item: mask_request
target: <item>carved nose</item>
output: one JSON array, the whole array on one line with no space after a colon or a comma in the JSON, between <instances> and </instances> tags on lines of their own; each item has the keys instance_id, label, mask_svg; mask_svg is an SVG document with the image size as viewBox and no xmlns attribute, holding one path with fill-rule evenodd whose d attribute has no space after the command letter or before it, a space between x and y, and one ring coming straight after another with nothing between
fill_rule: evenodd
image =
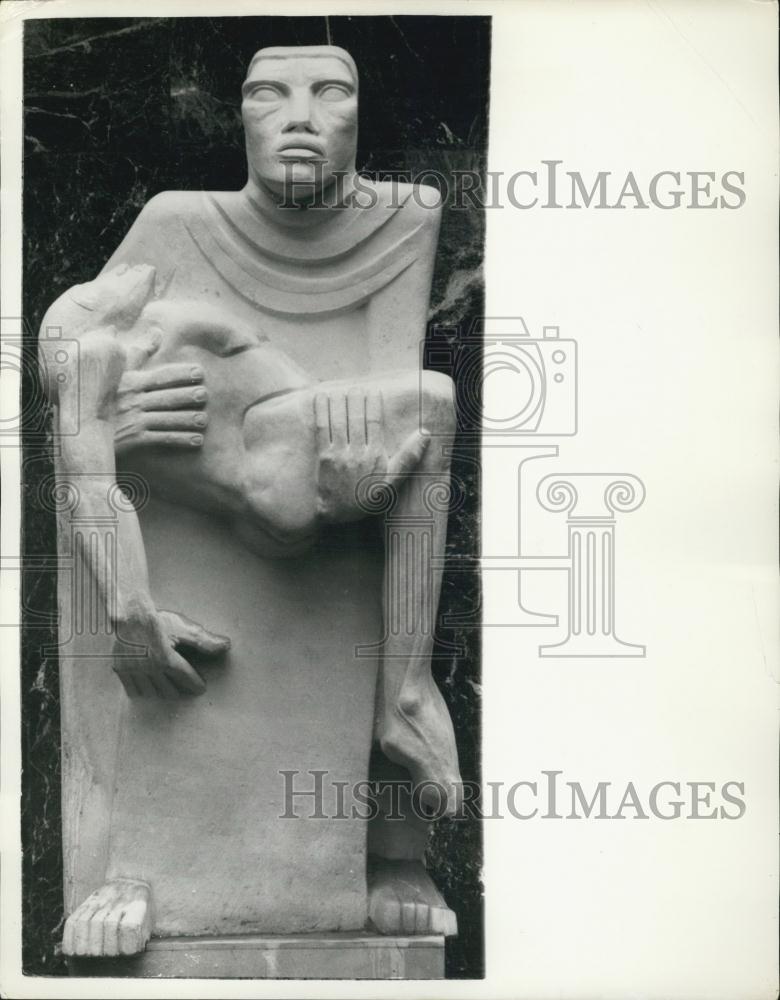
<instances>
[{"instance_id":1,"label":"carved nose","mask_svg":"<svg viewBox=\"0 0 780 1000\"><path fill-rule=\"evenodd\" d=\"M309 134L315 134L316 130L308 117L300 117L291 120L282 128L283 133L298 132L303 132Z\"/></svg>"},{"instance_id":2,"label":"carved nose","mask_svg":"<svg viewBox=\"0 0 780 1000\"><path fill-rule=\"evenodd\" d=\"M309 95L301 95L293 97L289 109L289 119L282 131L286 133L299 131L309 133L315 133L316 131L312 121L312 114L311 101Z\"/></svg>"}]
</instances>

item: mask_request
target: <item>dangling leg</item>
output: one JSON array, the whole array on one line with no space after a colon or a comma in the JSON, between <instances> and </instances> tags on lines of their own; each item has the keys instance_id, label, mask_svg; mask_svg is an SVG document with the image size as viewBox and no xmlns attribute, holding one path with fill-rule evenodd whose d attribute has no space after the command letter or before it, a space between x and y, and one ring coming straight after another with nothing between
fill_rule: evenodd
<instances>
[{"instance_id":1,"label":"dangling leg","mask_svg":"<svg viewBox=\"0 0 780 1000\"><path fill-rule=\"evenodd\" d=\"M451 380L438 374L413 372L352 386L336 383L320 386L314 402L319 469L318 482L320 508L333 521L354 519L371 511L360 499L360 485L368 481L392 486L398 497L385 519L384 634L375 718L375 737L382 753L375 753L371 779L401 781L410 788L423 785L414 801L407 790L395 819L382 809L368 827L368 911L373 924L382 934L456 934L456 920L427 873L423 860L431 822L420 814L422 802L441 816L457 813L462 796L454 734L446 704L431 674L431 657L445 543L450 484L449 451L455 430ZM379 453L389 459L386 475L375 473ZM381 419L376 406L377 389L383 401ZM418 432L425 430L421 448Z\"/></svg>"},{"instance_id":2,"label":"dangling leg","mask_svg":"<svg viewBox=\"0 0 780 1000\"><path fill-rule=\"evenodd\" d=\"M421 377L419 402L415 401L421 422L431 439L415 471L403 482L395 506L386 518L386 566L384 602L385 640L379 684L375 734L384 753L392 761L405 767L420 790L421 799L439 814L450 815L457 813L462 796L453 727L444 699L431 674L431 657L441 581L450 488L449 450L454 434L454 411L450 379L427 371ZM392 424L393 400L385 392L385 420Z\"/></svg>"},{"instance_id":3,"label":"dangling leg","mask_svg":"<svg viewBox=\"0 0 780 1000\"><path fill-rule=\"evenodd\" d=\"M408 789L401 793L399 806L404 819L389 818L382 807L370 826L368 880L369 916L379 933L456 935L458 922L425 869L424 855L432 824L420 814L422 802L442 814L457 811L460 779L452 723L443 698L431 674L430 664L442 573L441 560L445 546L450 479L448 450L454 430L451 388L449 382L423 372L420 400L414 399L422 424L431 436L421 462L401 487L397 503L386 521L386 567L384 601L385 639L377 700L376 735L382 752L374 755L373 779L401 782ZM412 802L412 789L425 781L432 784ZM386 415L393 403L385 393Z\"/></svg>"}]
</instances>

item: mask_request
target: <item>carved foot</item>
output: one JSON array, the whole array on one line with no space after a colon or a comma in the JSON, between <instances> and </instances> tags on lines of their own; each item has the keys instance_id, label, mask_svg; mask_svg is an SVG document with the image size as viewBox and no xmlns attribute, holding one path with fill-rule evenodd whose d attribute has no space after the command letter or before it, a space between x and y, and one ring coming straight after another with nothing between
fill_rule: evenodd
<instances>
[{"instance_id":1,"label":"carved foot","mask_svg":"<svg viewBox=\"0 0 780 1000\"><path fill-rule=\"evenodd\" d=\"M381 934L430 935L452 936L457 934L457 920L455 914L448 907L420 861L391 861L371 857L369 861L368 880L368 910L370 920Z\"/></svg>"},{"instance_id":2,"label":"carved foot","mask_svg":"<svg viewBox=\"0 0 780 1000\"><path fill-rule=\"evenodd\" d=\"M151 891L147 883L129 879L117 879L109 882L88 897L66 920L62 950L65 955L97 957L138 954L144 950L151 934L152 922Z\"/></svg>"}]
</instances>

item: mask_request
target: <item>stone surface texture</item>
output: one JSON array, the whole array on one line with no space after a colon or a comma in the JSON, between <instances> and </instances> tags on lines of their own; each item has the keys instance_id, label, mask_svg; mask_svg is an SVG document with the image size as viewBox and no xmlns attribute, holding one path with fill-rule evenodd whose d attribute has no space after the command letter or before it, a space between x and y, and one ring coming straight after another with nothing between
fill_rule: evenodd
<instances>
[{"instance_id":1,"label":"stone surface texture","mask_svg":"<svg viewBox=\"0 0 780 1000\"><path fill-rule=\"evenodd\" d=\"M285 826L286 845L268 834L267 817L280 811L277 766L330 768L346 781L366 776L374 726L373 700L377 665L364 660L351 667L354 642L372 643L381 635L381 540L362 527L335 527L308 558L261 560L216 516L209 498L182 507L163 489L139 513L148 554L151 589L158 607L173 608L232 640L229 653L198 663L208 689L199 699L126 699L103 650L69 682L67 672L79 672L78 662L62 657L64 689L87 691L102 718L100 725L83 721L87 708L82 697L65 698L65 777L85 791L75 808L66 794L66 908L71 912L105 880L141 880L165 900L157 933L263 933L361 929L367 920L365 830L360 823L342 823L328 844L327 824L292 822ZM252 209L234 195L174 195L155 198L106 268L127 264L153 265L168 300L198 298L231 314L234 330L253 324L259 303L251 298L251 288L266 287L275 296L263 316L262 335L309 379L363 385L379 373L419 365L419 343L429 316L425 307L434 255L425 249L427 220L436 214L424 208L420 225L402 223L396 232L385 226L364 265L349 260L349 240L332 264L324 264L317 238L305 240L316 267L331 267L313 310L301 313L300 261L278 265L256 257L250 276L229 271L237 258L225 235L234 241L257 242L242 212ZM116 45L151 54L165 39L172 54L162 75L149 66L151 93L157 85L168 86L167 129L190 131L189 147L205 146L198 169L204 170L213 154L212 175L225 182L225 147L237 135L238 123L215 125L213 83L217 75L207 37L196 38L187 64L181 21L113 22L60 26L44 21L27 35L27 88L30 176L51 190L58 167L31 125L44 112L31 102L86 101L92 112L102 106L72 84L67 99L52 84L63 59L86 66L87 48ZM29 770L49 752L46 774L28 770L25 812L27 919L42 905L48 871L56 877L56 772L51 766L58 724L52 654L42 657L47 626L28 620L26 643L28 671L26 759ZM37 296L30 316L59 291L99 270L138 210L156 190L165 190L164 176L153 185L149 176L122 197L106 215L108 229L89 246L89 257L67 241L66 229L82 220L62 217L54 227L55 245L42 252L43 227L26 207L26 296ZM462 216L449 218L445 205L444 247L446 267L434 275L433 317L457 325L479 304L482 221ZM450 664L434 661L434 669L454 715L464 778L475 774L478 729L462 723L476 718L474 705L478 692L473 631L461 636L467 651ZM478 868L478 833L445 821L434 836L429 862L440 871L448 900L458 880L468 885ZM84 135L67 135L70 119L48 140L61 157L71 140L74 157L88 159L81 167L72 161L72 184L99 167L100 147L92 153ZM423 32L416 44L427 44L423 19L369 19L363 30L390 31L402 49L416 40L409 27ZM38 484L47 473L45 430L26 452L27 484ZM53 971L39 928L28 928L26 955L30 971ZM479 975L479 930L451 963L455 975ZM26 606L43 608L52 581L43 574L34 582L27 581ZM195 776L219 772L234 775L234 788L219 785L210 802ZM26 512L26 544L34 545L31 528L52 523L51 511L43 504ZM154 477L153 451L133 462L131 449L121 456L122 469ZM453 547L461 553L474 546L473 528L460 512L454 526L462 532ZM442 604L449 607L469 591L460 578L444 581ZM233 886L236 910L229 912L209 893L208 884ZM465 136L459 159L465 166L469 156L479 165L481 136ZM251 54L222 23L216 33L235 56ZM295 856L319 871L316 891L307 890ZM101 190L97 184L84 225L88 229L99 221ZM364 82L361 62L361 108L378 83L371 66ZM184 827L159 834L171 814L196 822L196 830ZM69 718L90 748L85 757L68 739ZM207 178L182 171L177 185L210 188ZM100 835L100 820L114 813L114 840ZM281 32L274 19L245 19L268 29L261 38ZM106 768L103 780L76 772L95 763ZM400 351L393 336L399 320L409 339ZM411 169L433 164L412 146L407 162L421 156ZM298 624L294 645L300 652L290 656L290 615ZM474 471L468 462L455 473L474 485ZM213 859L216 863L212 882L197 869ZM209 420L221 411L211 398L203 408ZM262 705L262 732L253 731L250 722ZM406 747L401 758L407 766L422 755ZM284 713L293 702L300 707L292 726ZM311 32L292 42L318 42L312 17ZM43 801L42 818L32 820L35 797ZM204 464L205 446L198 455L175 461ZM277 767L269 768L265 749L272 744ZM366 158L380 160L384 151L378 142ZM212 582L226 576L235 583L215 590ZM392 169L403 154L397 152L381 165ZM180 873L174 886L165 886L176 863ZM315 727L318 734L316 752L306 738ZM212 103L203 114L192 94ZM71 193L64 190L54 205L67 205ZM255 869L247 886L240 879L248 866ZM378 111L370 104L369 138ZM184 355L190 362L198 349L190 343ZM453 44L462 44L455 23L451 27ZM404 445L399 437L389 450L391 457ZM211 484L224 489L226 482L215 473ZM363 349L366 329L372 332L370 350ZM41 285L46 268L58 278ZM36 74L41 93L36 97L30 81ZM428 259L431 264L420 272L413 262ZM474 106L477 113L484 109L485 91ZM263 615L257 616L257 593L262 594ZM238 831L239 856L230 867ZM117 775L118 798L108 802ZM331 731L322 733L321 719L329 719ZM330 580L330 592L323 594L322 578ZM215 368L204 379L210 392ZM358 30L345 19L344 34ZM473 227L464 244L462 227ZM189 73L189 83L173 79ZM48 899L57 899L53 882ZM449 167L459 158L451 151ZM127 161L119 156L120 172ZM331 19L332 31L341 19Z\"/></svg>"}]
</instances>

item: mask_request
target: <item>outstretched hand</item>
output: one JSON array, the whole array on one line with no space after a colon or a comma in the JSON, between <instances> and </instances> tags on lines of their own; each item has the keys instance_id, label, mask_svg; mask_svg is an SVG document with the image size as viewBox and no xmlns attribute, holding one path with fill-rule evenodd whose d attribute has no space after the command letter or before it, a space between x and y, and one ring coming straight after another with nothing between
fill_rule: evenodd
<instances>
[{"instance_id":1,"label":"outstretched hand","mask_svg":"<svg viewBox=\"0 0 780 1000\"><path fill-rule=\"evenodd\" d=\"M206 686L202 678L180 651L184 650L207 657L216 657L230 649L230 639L211 632L199 624L173 611L159 611L143 623L129 629L128 634L121 637L126 641L145 646L145 652L136 656L116 655L113 666L128 695L132 697L157 697L173 699L186 695L197 695L205 692ZM117 643L116 654L122 647Z\"/></svg>"},{"instance_id":2,"label":"outstretched hand","mask_svg":"<svg viewBox=\"0 0 780 1000\"><path fill-rule=\"evenodd\" d=\"M424 428L410 433L393 455L388 455L386 447L381 394L375 390L368 391L355 387L346 392L317 392L314 397L315 434L318 459L318 506L320 515L331 521L349 521L366 514L359 504L358 489L361 480L370 475L375 483L395 488L417 467L423 456L429 441Z\"/></svg>"}]
</instances>

